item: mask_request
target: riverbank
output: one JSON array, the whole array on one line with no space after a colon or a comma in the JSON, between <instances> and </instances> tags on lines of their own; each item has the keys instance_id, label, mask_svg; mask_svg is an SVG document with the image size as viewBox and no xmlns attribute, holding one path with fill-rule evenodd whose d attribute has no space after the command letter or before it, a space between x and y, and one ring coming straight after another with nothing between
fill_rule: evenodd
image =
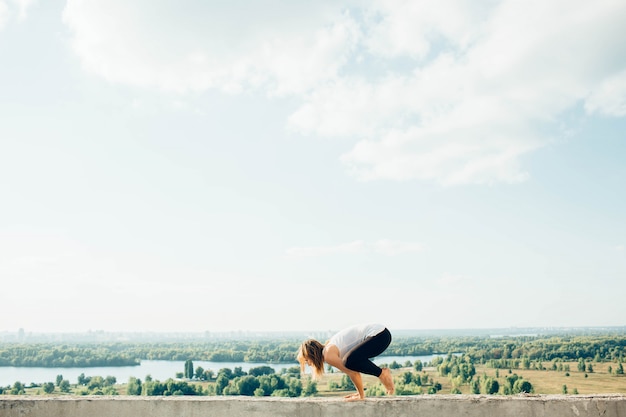
<instances>
[{"instance_id":1,"label":"riverbank","mask_svg":"<svg viewBox=\"0 0 626 417\"><path fill-rule=\"evenodd\" d=\"M144 379L149 374L153 379L164 380L171 378L176 378L176 374L184 371L184 361L167 361L143 360L138 366L116 367L45 368L39 367L0 367L0 386L8 386L18 381L27 386L34 384L39 385L46 382L55 382L58 375L75 384L80 375L91 376L114 377L118 383L126 383L130 377ZM199 366L206 370L212 370L215 374L222 368L234 369L240 367L244 373L255 367L268 366L274 369L276 373L281 373L283 370L300 365L294 363L246 362L231 362L193 361L194 370ZM413 362L419 360L425 363L430 362L435 355L425 356L383 356L376 358L375 362L379 364L396 362L403 365L407 360Z\"/></svg>"}]
</instances>

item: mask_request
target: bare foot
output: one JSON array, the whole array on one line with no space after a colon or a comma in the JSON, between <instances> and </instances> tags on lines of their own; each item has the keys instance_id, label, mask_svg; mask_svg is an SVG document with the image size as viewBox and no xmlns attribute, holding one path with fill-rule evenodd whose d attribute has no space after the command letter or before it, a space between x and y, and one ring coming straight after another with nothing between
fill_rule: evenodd
<instances>
[{"instance_id":1,"label":"bare foot","mask_svg":"<svg viewBox=\"0 0 626 417\"><path fill-rule=\"evenodd\" d=\"M344 396L344 400L347 401L359 401L364 399L362 398L361 398L358 392L348 395Z\"/></svg>"},{"instance_id":2,"label":"bare foot","mask_svg":"<svg viewBox=\"0 0 626 417\"><path fill-rule=\"evenodd\" d=\"M386 389L388 395L393 395L395 391L395 389L393 379L391 372L389 368L383 368L382 371L381 375L379 377L380 381L382 382Z\"/></svg>"}]
</instances>

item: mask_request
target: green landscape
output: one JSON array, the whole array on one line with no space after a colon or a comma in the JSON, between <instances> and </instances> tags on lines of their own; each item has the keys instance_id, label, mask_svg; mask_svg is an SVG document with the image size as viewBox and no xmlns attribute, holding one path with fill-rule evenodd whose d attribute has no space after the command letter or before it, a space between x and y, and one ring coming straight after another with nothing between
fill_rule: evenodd
<instances>
[{"instance_id":1,"label":"green landscape","mask_svg":"<svg viewBox=\"0 0 626 417\"><path fill-rule=\"evenodd\" d=\"M133 342L67 342L63 343L12 341L0 341L0 373L3 367L52 367L56 368L137 366L142 360L184 361L184 367L163 382L148 375L137 375L123 382L106 375L81 374L77 380L69 381L60 373L54 380L39 384L27 384L22 380L0 388L0 395L229 395L266 396L338 396L352 389L351 381L345 375L330 368L322 379L315 381L307 374L302 376L294 356L301 339L258 339L254 338L201 341ZM397 395L446 394L484 394L493 395L540 394L581 394L626 393L623 363L626 358L626 332L582 332L534 335L476 336L396 336L385 354L393 356L435 355L430 362L393 361L386 364L392 369ZM277 372L270 366L253 367L246 372L239 367L233 368L207 369L194 365L194 361L233 362L260 362L295 365ZM368 396L383 396L385 391L376 378L364 376Z\"/></svg>"}]
</instances>

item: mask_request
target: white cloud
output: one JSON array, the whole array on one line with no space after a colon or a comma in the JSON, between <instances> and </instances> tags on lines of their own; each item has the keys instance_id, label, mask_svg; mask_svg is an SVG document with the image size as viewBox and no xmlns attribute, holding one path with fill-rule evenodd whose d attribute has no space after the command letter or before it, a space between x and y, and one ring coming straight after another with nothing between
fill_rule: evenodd
<instances>
[{"instance_id":1,"label":"white cloud","mask_svg":"<svg viewBox=\"0 0 626 417\"><path fill-rule=\"evenodd\" d=\"M623 70L626 60L620 52L626 49L626 29L623 24L626 8L623 2L526 2L504 1L491 11L483 11L482 20L474 13L450 13L456 23L451 29L437 13L427 13L417 18L411 8L403 9L398 2L387 3L389 24L380 24L371 33L392 43L397 31L419 21L423 34L413 34L421 51L398 45L389 47L389 54L424 57L431 46L427 41L442 37L452 45L428 62L415 61L414 71L393 73L381 79L345 80L310 95L305 104L292 115L289 122L293 129L325 135L365 137L341 158L350 171L359 179L430 180L446 185L473 183L522 182L530 176L522 167L520 158L552 141L545 128L561 114L586 99L586 109L620 117L626 112L626 84ZM390 30L387 37L380 30Z\"/></svg>"},{"instance_id":2,"label":"white cloud","mask_svg":"<svg viewBox=\"0 0 626 417\"><path fill-rule=\"evenodd\" d=\"M590 94L585 103L585 109L590 113L600 113L606 115L619 117L626 116L626 70L622 72L606 79Z\"/></svg>"},{"instance_id":3,"label":"white cloud","mask_svg":"<svg viewBox=\"0 0 626 417\"><path fill-rule=\"evenodd\" d=\"M368 36L363 42L371 53L387 58L406 56L421 59L425 58L433 48L431 36L435 32L440 33L457 47L465 48L478 33L479 21L484 13L483 6L470 3L460 0L442 0L437 2L436 7L429 0L381 0L375 2L372 8L369 24Z\"/></svg>"},{"instance_id":4,"label":"white cloud","mask_svg":"<svg viewBox=\"0 0 626 417\"><path fill-rule=\"evenodd\" d=\"M374 253L386 256L393 256L410 253L417 253L423 251L424 247L420 243L396 241L387 239L383 239L370 243L359 240L332 246L298 247L290 248L285 251L286 255L291 258L302 258L326 256L340 254L351 254Z\"/></svg>"},{"instance_id":5,"label":"white cloud","mask_svg":"<svg viewBox=\"0 0 626 417\"><path fill-rule=\"evenodd\" d=\"M522 166L522 158L554 140L560 115L583 104L587 112L619 117L626 115L626 55L626 3L620 0L528 1L506 0L478 5L458 0L437 2L398 0L334 2L288 2L277 5L270 1L249 3L229 2L219 5L197 2L183 9L174 3L148 1L96 0L88 2L68 0L63 19L72 31L72 45L87 70L115 83L176 92L200 92L209 89L236 92L255 88L270 95L291 95L302 102L286 121L291 130L304 134L348 138L357 143L340 158L350 173L362 180L426 180L446 185L512 183L526 180L530 175Z\"/></svg>"},{"instance_id":6,"label":"white cloud","mask_svg":"<svg viewBox=\"0 0 626 417\"><path fill-rule=\"evenodd\" d=\"M447 126L443 120L425 128L414 127L407 130L392 130L385 133L381 140L362 140L349 152L342 156L342 160L355 176L364 180L383 179L402 180L416 179L436 181L444 185L454 185L472 183L482 183L489 184L497 181L513 183L526 180L529 174L520 168L519 157L539 146L532 137L524 136L525 129L503 126L500 130L490 131L488 127L477 123L466 125L462 124Z\"/></svg>"},{"instance_id":7,"label":"white cloud","mask_svg":"<svg viewBox=\"0 0 626 417\"><path fill-rule=\"evenodd\" d=\"M69 0L64 11L64 20L73 32L73 46L87 70L99 75L112 82L177 92L198 91L214 88L226 91L239 91L244 88L264 86L272 95L305 91L320 81L334 77L358 38L358 29L351 17L331 2L317 2L315 8L306 3L292 2L277 4L273 1L208 3L199 1L184 8L170 2L106 0L85 2Z\"/></svg>"}]
</instances>

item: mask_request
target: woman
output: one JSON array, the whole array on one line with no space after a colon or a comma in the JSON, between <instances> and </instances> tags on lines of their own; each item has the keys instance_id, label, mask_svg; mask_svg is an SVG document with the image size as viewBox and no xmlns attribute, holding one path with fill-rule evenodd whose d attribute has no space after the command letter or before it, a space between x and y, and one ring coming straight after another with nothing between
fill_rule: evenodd
<instances>
[{"instance_id":1,"label":"woman","mask_svg":"<svg viewBox=\"0 0 626 417\"><path fill-rule=\"evenodd\" d=\"M324 362L340 370L349 376L357 390L357 393L346 396L346 400L360 400L365 398L361 373L378 377L390 395L394 394L394 385L390 370L386 368L382 369L370 360L384 352L391 342L391 334L385 326L378 324L361 324L344 329L336 334L324 345L313 338L303 342L298 351L297 358L300 363L302 372L304 372L305 364L311 365L315 377L321 377L324 372Z\"/></svg>"}]
</instances>

